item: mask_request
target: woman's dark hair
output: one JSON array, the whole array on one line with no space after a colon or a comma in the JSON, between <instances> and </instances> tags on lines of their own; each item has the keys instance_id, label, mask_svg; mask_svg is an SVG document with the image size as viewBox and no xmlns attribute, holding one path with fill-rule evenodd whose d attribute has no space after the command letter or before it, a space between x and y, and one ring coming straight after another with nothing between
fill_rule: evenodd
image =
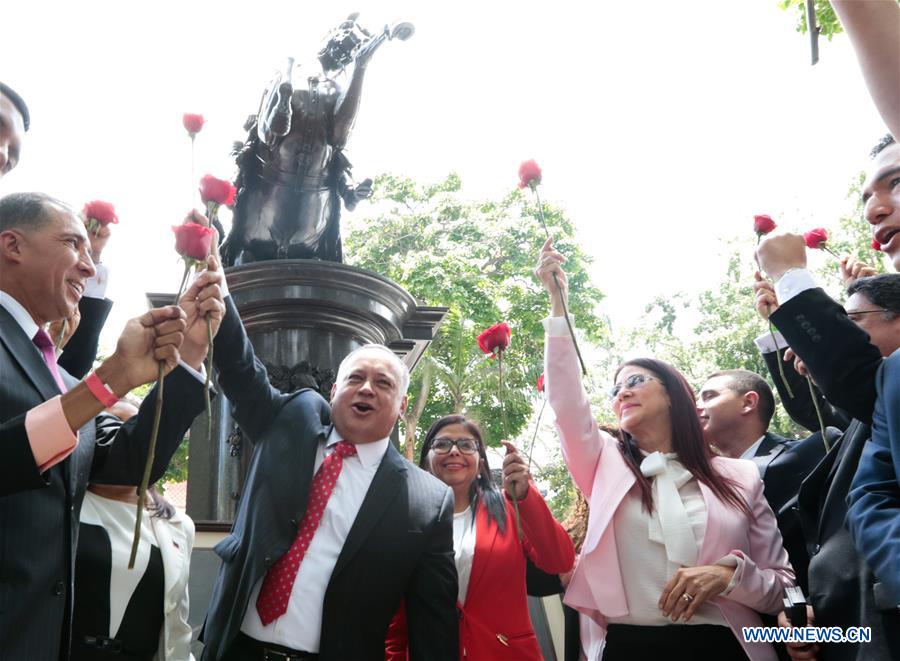
<instances>
[{"instance_id":1,"label":"woman's dark hair","mask_svg":"<svg viewBox=\"0 0 900 661\"><path fill-rule=\"evenodd\" d=\"M420 454L419 467L431 473L428 455L434 441L440 431L447 426L457 424L463 426L477 442L480 459L478 473L471 486L469 500L473 515L477 510L478 501L482 500L487 510L489 518L493 519L502 534L506 530L507 514L505 500L497 486L493 482L480 429L476 423L462 415L455 414L442 417L433 423L427 433Z\"/></svg>"},{"instance_id":2,"label":"woman's dark hair","mask_svg":"<svg viewBox=\"0 0 900 661\"><path fill-rule=\"evenodd\" d=\"M670 418L673 450L678 456L680 462L701 482L723 501L728 503L748 516L752 516L749 506L737 489L734 481L721 475L714 470L711 463L712 453L705 441L696 408L696 401L693 390L685 378L673 367L662 361L649 358L638 358L624 362L616 371L616 376L627 366L638 366L651 372L660 380L670 399ZM652 513L652 494L650 480L641 473L640 464L643 458L634 438L623 430L619 430L620 449L629 467L636 477L641 490L643 507Z\"/></svg>"},{"instance_id":3,"label":"woman's dark hair","mask_svg":"<svg viewBox=\"0 0 900 661\"><path fill-rule=\"evenodd\" d=\"M148 487L147 493L152 501L152 505L147 508L151 511L151 516L169 520L175 513L175 509L173 505L160 494L155 485Z\"/></svg>"}]
</instances>

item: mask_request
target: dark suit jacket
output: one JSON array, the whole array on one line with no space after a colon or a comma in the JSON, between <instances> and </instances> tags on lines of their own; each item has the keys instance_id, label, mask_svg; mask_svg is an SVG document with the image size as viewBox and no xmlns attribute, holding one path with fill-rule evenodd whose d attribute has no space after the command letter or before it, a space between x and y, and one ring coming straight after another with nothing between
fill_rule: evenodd
<instances>
[{"instance_id":1,"label":"dark suit jacket","mask_svg":"<svg viewBox=\"0 0 900 661\"><path fill-rule=\"evenodd\" d=\"M795 512L789 507L795 503L801 483L824 456L825 448L820 431L800 441L791 441L768 431L753 460L758 465L764 484L764 494L776 517L785 548L788 552L799 585L808 593L807 575L808 559L803 531ZM838 430L831 428L827 431L831 444L841 436Z\"/></svg>"},{"instance_id":2,"label":"dark suit jacket","mask_svg":"<svg viewBox=\"0 0 900 661\"><path fill-rule=\"evenodd\" d=\"M375 475L337 561L324 598L319 658L323 660L383 660L387 628L403 597L409 612L411 658L455 661L458 657L457 587L452 534L453 494L442 482L403 459L393 446L389 446ZM269 385L264 367L255 356L232 300L228 297L226 317L215 340L215 361L219 384L234 407L234 418L256 447L242 492L232 533L214 548L222 559L202 637L205 645L203 659L220 660L240 631L253 587L291 546L306 507L318 444L329 434L330 410L328 404L312 389L284 396Z\"/></svg>"},{"instance_id":3,"label":"dark suit jacket","mask_svg":"<svg viewBox=\"0 0 900 661\"><path fill-rule=\"evenodd\" d=\"M79 302L80 320L78 327L69 340L58 360L58 364L76 378L83 379L92 367L97 355L99 336L113 305L112 300L83 297Z\"/></svg>"},{"instance_id":4,"label":"dark suit jacket","mask_svg":"<svg viewBox=\"0 0 900 661\"><path fill-rule=\"evenodd\" d=\"M900 603L900 350L885 361L878 374L877 387L879 392L874 415L871 440L864 447L849 498L848 524L858 547L866 558L879 580L875 590L876 602L886 609L896 608Z\"/></svg>"},{"instance_id":5,"label":"dark suit jacket","mask_svg":"<svg viewBox=\"0 0 900 661\"><path fill-rule=\"evenodd\" d=\"M827 400L853 417L867 424L871 423L875 399L875 375L883 359L878 349L870 343L868 334L851 321L842 307L828 296L822 289L816 288L802 292L781 305L769 318L784 336L788 344L805 363L815 382Z\"/></svg>"},{"instance_id":6,"label":"dark suit jacket","mask_svg":"<svg viewBox=\"0 0 900 661\"><path fill-rule=\"evenodd\" d=\"M781 402L791 419L813 433L820 431L820 424L815 408L813 397L806 377L799 374L794 368L793 361L786 362L782 361L782 368L784 379L791 388L790 394L782 381L776 352L762 353L764 360L778 392ZM818 405L825 427L834 427L843 432L852 420L848 415L827 401L818 388L814 388L815 400Z\"/></svg>"},{"instance_id":7,"label":"dark suit jacket","mask_svg":"<svg viewBox=\"0 0 900 661\"><path fill-rule=\"evenodd\" d=\"M38 472L25 429L25 416L28 410L60 393L40 353L9 313L0 306L0 446L3 456L0 466L0 661L53 661L67 657L74 571L74 556L80 507L89 479L111 484L138 484L142 476L152 422L156 389L145 399L139 414L123 425L116 417L102 414L79 430L79 441L74 453L44 473ZM166 397L151 480L159 479L194 417L204 408L203 384L183 369L176 369L166 379ZM78 382L62 369L61 375L70 388Z\"/></svg>"},{"instance_id":8,"label":"dark suit jacket","mask_svg":"<svg viewBox=\"0 0 900 661\"><path fill-rule=\"evenodd\" d=\"M801 485L795 510L802 526L810 558L808 573L809 595L820 626L872 626L873 641L867 645L843 644L823 645L819 657L827 661L837 659L892 659L900 632L895 614L879 611L875 605L873 575L857 550L845 525L847 498L863 447L871 432L869 428L875 401L875 375L883 359L865 332L848 319L844 309L818 288L802 292L782 305L771 317L792 348L804 361L828 401L854 417L841 438Z\"/></svg>"}]
</instances>

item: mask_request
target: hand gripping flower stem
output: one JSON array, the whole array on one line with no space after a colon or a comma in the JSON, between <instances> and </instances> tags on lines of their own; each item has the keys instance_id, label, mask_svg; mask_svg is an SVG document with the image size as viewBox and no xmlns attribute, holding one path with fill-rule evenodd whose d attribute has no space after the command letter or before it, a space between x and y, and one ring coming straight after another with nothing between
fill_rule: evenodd
<instances>
[{"instance_id":1,"label":"hand gripping flower stem","mask_svg":"<svg viewBox=\"0 0 900 661\"><path fill-rule=\"evenodd\" d=\"M164 390L164 371L165 363L161 360L158 367L157 396L155 404L154 415L147 457L139 490L133 541L127 569L133 569L140 541L143 511L151 472L155 456L155 449L161 418ZM181 296L191 268L190 264L186 263L182 280L175 297L173 305L178 305Z\"/></svg>"},{"instance_id":2,"label":"hand gripping flower stem","mask_svg":"<svg viewBox=\"0 0 900 661\"><path fill-rule=\"evenodd\" d=\"M791 399L794 399L794 394L786 378L783 365L782 355L775 337L775 327L768 316L766 319L769 326L770 336L775 347L776 361L780 378L786 392ZM757 224L760 218L767 218L770 224L756 230L757 236L757 248L763 236L775 229L775 225L768 216L763 217L757 216ZM771 308L767 305L767 310L771 313Z\"/></svg>"},{"instance_id":3,"label":"hand gripping flower stem","mask_svg":"<svg viewBox=\"0 0 900 661\"><path fill-rule=\"evenodd\" d=\"M814 384L810 376L806 375L812 401L817 417L826 453L830 451L830 445L827 437L825 424L817 398Z\"/></svg>"},{"instance_id":4,"label":"hand gripping flower stem","mask_svg":"<svg viewBox=\"0 0 900 661\"><path fill-rule=\"evenodd\" d=\"M499 396L501 416L504 438L508 438L508 430L507 419L504 404L503 379L503 372L502 367L504 348L498 348L497 353L499 381ZM512 487L510 495L513 505L515 517L517 534L520 541L523 537L517 497L515 492L516 486L515 480L511 482Z\"/></svg>"},{"instance_id":5,"label":"hand gripping flower stem","mask_svg":"<svg viewBox=\"0 0 900 661\"><path fill-rule=\"evenodd\" d=\"M565 320L570 334L572 338L574 347L579 361L583 376L587 376L587 372L584 360L582 356L570 318L567 304L560 284L556 273L553 273L553 279L559 293L563 309ZM528 185L534 193L536 198L540 221L547 237L550 238L550 234L546 224L540 196L535 181L531 181Z\"/></svg>"}]
</instances>

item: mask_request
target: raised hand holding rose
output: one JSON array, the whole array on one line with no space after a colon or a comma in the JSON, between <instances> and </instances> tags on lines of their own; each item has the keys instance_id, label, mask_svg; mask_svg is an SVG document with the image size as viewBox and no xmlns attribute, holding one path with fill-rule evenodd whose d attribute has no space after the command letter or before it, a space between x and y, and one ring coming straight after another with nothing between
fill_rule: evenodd
<instances>
[{"instance_id":1,"label":"raised hand holding rose","mask_svg":"<svg viewBox=\"0 0 900 661\"><path fill-rule=\"evenodd\" d=\"M790 233L785 233L776 235L768 235L760 241L756 251L757 260L761 270L776 283L788 270L807 267L806 243L802 235Z\"/></svg>"},{"instance_id":2,"label":"raised hand holding rose","mask_svg":"<svg viewBox=\"0 0 900 661\"><path fill-rule=\"evenodd\" d=\"M537 186L542 182L542 171L533 159L522 163L519 169L519 188L529 187L534 194L539 214L539 218L546 235L545 248L551 243L551 236L545 220L543 208ZM574 329L568 316L567 297L563 292L564 283L559 282L559 275L555 273L551 276L559 295L556 304L561 307L562 311L561 315L566 319L566 323L573 343L583 376L587 375L586 365L583 359Z\"/></svg>"},{"instance_id":3,"label":"raised hand holding rose","mask_svg":"<svg viewBox=\"0 0 900 661\"><path fill-rule=\"evenodd\" d=\"M527 496L531 475L524 459L512 443L504 440L502 444L506 450L502 466L503 488L514 502L521 500Z\"/></svg>"},{"instance_id":4,"label":"raised hand holding rose","mask_svg":"<svg viewBox=\"0 0 900 661\"><path fill-rule=\"evenodd\" d=\"M100 200L96 200L86 203L80 214L88 230L89 234L98 234L101 228L104 228L111 224L116 224L119 222L114 207L111 203Z\"/></svg>"}]
</instances>

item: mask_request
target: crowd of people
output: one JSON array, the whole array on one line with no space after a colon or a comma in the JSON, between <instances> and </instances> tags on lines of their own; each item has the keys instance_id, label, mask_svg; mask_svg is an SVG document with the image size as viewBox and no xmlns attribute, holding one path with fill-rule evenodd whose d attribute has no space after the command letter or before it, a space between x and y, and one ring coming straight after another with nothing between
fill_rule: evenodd
<instances>
[{"instance_id":1,"label":"crowd of people","mask_svg":"<svg viewBox=\"0 0 900 661\"><path fill-rule=\"evenodd\" d=\"M545 385L566 464L579 493L578 506L565 526L555 520L518 449L508 442L499 479L492 475L478 422L458 413L439 418L425 434L418 466L404 459L389 438L407 403L409 369L388 347L372 344L354 349L341 363L328 401L310 388L286 395L275 389L249 341L216 256L211 256L176 305L155 309L129 321L110 356L96 364L99 333L111 308L102 258L110 230L91 231L68 204L38 192L0 196L0 507L0 661L193 660L187 583L195 526L151 487L132 568L129 554L159 388L167 393L150 474L151 485L161 477L195 417L205 408L205 359L212 346L218 386L231 403L235 420L255 446L232 530L213 549L222 561L199 638L208 661L327 659L542 659L542 652L529 616L528 595L565 592L566 659L877 660L900 657L900 273L879 274L849 257L840 261L847 296L843 306L825 294L806 267L806 245L802 236L782 232L764 237L757 247L756 310L778 330L756 339L785 409L811 435L792 441L769 431L777 399L763 376L742 369L710 373L697 391L675 367L654 358L632 359L617 367L608 395L617 425L599 427L582 381L567 303L566 257L546 240L534 271L550 298L545 327ZM863 187L864 214L873 236L900 272L900 143L900 6L893 0L832 2L855 47L872 96L891 133L876 145ZM30 123L27 103L10 87L0 82L0 178L19 164ZM794 627L839 628L836 637L775 642L747 635L748 627ZM140 404L127 398L130 390L157 380L161 368L165 376ZM837 640L854 626L867 628L862 639Z\"/></svg>"}]
</instances>

